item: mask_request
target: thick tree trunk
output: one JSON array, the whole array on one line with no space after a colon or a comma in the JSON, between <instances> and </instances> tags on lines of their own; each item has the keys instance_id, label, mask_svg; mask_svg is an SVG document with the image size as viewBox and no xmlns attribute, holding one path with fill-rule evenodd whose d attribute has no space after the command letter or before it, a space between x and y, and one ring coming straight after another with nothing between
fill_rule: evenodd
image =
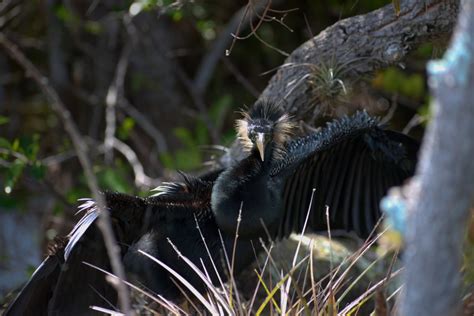
<instances>
[{"instance_id":1,"label":"thick tree trunk","mask_svg":"<svg viewBox=\"0 0 474 316\"><path fill-rule=\"evenodd\" d=\"M422 148L422 155L414 182L415 192L410 192L407 246L405 257L406 268L405 279L405 289L402 305L402 315L459 315L461 306L460 292L461 280L460 273L462 244L469 214L469 209L474 197L474 68L474 2L465 1L451 45L443 59L429 64L430 84L435 100L433 108L434 116L428 128Z\"/></svg>"}]
</instances>

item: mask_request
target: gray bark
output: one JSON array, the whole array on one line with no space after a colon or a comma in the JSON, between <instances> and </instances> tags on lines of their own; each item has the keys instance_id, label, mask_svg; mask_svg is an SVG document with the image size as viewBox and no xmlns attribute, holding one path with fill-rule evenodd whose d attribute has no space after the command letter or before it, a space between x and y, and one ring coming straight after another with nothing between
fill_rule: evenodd
<instances>
[{"instance_id":1,"label":"gray bark","mask_svg":"<svg viewBox=\"0 0 474 316\"><path fill-rule=\"evenodd\" d=\"M466 0L451 45L441 61L431 62L428 67L431 88L436 100L433 107L434 116L427 130L422 149L422 154L413 187L417 190L409 191L407 247L405 257L406 269L405 278L405 290L402 302L402 315L459 315L461 307L461 280L460 271L463 240L469 214L469 207L473 201L474 191L474 107L474 3Z\"/></svg>"},{"instance_id":2,"label":"gray bark","mask_svg":"<svg viewBox=\"0 0 474 316\"><path fill-rule=\"evenodd\" d=\"M427 1L407 0L401 2L401 10L398 17L392 4L366 14L345 19L331 26L292 52L284 64L298 65L303 63L334 68L341 67L343 73L339 75L335 73L340 80L347 82L371 73L378 69L400 63L407 54L417 48L419 44L447 39L455 24L459 2L455 0L433 0ZM313 70L314 77L314 67L304 66L289 66L280 68L272 78L259 98L277 102L285 99L284 107L292 114L298 117L307 112L309 106L318 104L319 95L304 78L311 79L307 75ZM333 80L335 86L341 84Z\"/></svg>"}]
</instances>

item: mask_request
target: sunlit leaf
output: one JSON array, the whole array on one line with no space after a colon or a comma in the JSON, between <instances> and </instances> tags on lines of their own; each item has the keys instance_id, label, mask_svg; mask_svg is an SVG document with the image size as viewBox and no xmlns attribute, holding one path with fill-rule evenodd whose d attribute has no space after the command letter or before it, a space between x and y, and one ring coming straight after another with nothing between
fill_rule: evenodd
<instances>
[{"instance_id":1,"label":"sunlit leaf","mask_svg":"<svg viewBox=\"0 0 474 316\"><path fill-rule=\"evenodd\" d=\"M11 145L11 149L14 151L18 152L20 147L20 142L18 138L14 139L14 140Z\"/></svg>"},{"instance_id":2,"label":"sunlit leaf","mask_svg":"<svg viewBox=\"0 0 474 316\"><path fill-rule=\"evenodd\" d=\"M132 118L128 117L123 120L118 128L117 133L119 138L123 140L129 139L128 138L135 125L135 120Z\"/></svg>"}]
</instances>

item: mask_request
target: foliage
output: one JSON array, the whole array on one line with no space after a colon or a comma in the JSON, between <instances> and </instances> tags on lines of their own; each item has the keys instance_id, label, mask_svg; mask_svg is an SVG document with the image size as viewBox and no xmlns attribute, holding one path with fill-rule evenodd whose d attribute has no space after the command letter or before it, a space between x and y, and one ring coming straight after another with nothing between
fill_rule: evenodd
<instances>
[{"instance_id":1,"label":"foliage","mask_svg":"<svg viewBox=\"0 0 474 316\"><path fill-rule=\"evenodd\" d=\"M38 180L41 180L45 174L45 169L40 160L36 159L40 146L39 142L40 138L36 133L35 135L16 138L11 142L4 138L0 138L0 159L1 163L0 168L0 175L3 179L3 192L10 195L18 180L24 172ZM5 123L8 120L4 119Z\"/></svg>"}]
</instances>

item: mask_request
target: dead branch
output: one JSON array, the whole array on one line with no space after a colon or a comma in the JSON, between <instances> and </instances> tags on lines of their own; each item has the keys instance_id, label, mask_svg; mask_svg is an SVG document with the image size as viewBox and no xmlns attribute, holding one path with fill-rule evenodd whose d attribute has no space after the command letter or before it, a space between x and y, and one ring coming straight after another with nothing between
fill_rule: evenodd
<instances>
[{"instance_id":1,"label":"dead branch","mask_svg":"<svg viewBox=\"0 0 474 316\"><path fill-rule=\"evenodd\" d=\"M115 75L109 87L106 97L106 125L104 142L105 148L105 159L108 164L113 160L113 151L116 128L116 106L123 97L124 91L124 84L130 56L133 44L129 42L124 46L118 63L116 67Z\"/></svg>"},{"instance_id":2,"label":"dead branch","mask_svg":"<svg viewBox=\"0 0 474 316\"><path fill-rule=\"evenodd\" d=\"M124 155L126 159L127 159L133 170L135 178L134 182L137 187L149 189L150 187L154 187L158 186L161 180L152 178L146 175L143 166L140 162L136 154L130 146L116 138L114 138L113 143L114 148Z\"/></svg>"},{"instance_id":3,"label":"dead branch","mask_svg":"<svg viewBox=\"0 0 474 316\"><path fill-rule=\"evenodd\" d=\"M106 210L105 200L99 192L97 180L92 170L91 162L88 157L88 148L71 117L71 114L63 103L56 91L49 83L48 79L44 76L18 48L15 44L8 39L4 34L0 32L0 45L9 56L18 63L37 84L48 99L52 108L61 119L65 129L70 137L84 171L88 185L100 211L98 225L103 235L105 243L111 263L113 273L117 276L119 280L116 284L121 310L126 314L130 314L130 299L128 294L128 290L123 281L125 280L125 272L119 256L120 249L117 244L114 236L110 220L109 214Z\"/></svg>"}]
</instances>

